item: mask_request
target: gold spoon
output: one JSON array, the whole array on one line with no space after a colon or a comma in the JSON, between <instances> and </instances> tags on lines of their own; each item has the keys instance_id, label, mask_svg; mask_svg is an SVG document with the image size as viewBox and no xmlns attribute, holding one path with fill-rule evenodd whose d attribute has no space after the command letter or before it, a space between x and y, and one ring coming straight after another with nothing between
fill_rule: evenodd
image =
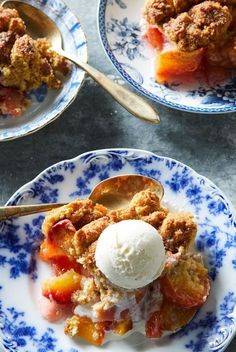
<instances>
[{"instance_id":1,"label":"gold spoon","mask_svg":"<svg viewBox=\"0 0 236 352\"><path fill-rule=\"evenodd\" d=\"M66 52L62 48L62 40L61 33L57 26L45 13L31 5L20 1L14 1L6 0L2 2L1 6L9 8L13 8L17 10L20 16L24 21L26 25L28 34L34 39L41 37L46 37L52 45L53 48L57 53L71 61L86 72L100 85L121 105L128 111L135 116L146 121L156 124L160 122L159 116L152 106L139 96L109 79L102 73L88 64L80 61L74 56Z\"/></svg>"},{"instance_id":2,"label":"gold spoon","mask_svg":"<svg viewBox=\"0 0 236 352\"><path fill-rule=\"evenodd\" d=\"M127 206L134 195L139 192L146 189L150 189L155 192L156 192L161 201L164 191L162 185L157 181L148 177L139 175L122 175L120 176L112 177L105 180L96 185L93 189L88 198L92 200L95 203L99 203L105 206L110 209L118 209ZM55 208L65 205L67 203L52 203L48 204L21 205L15 206L6 206L0 207L0 220L4 220L9 219L13 217L18 217L48 211Z\"/></svg>"}]
</instances>

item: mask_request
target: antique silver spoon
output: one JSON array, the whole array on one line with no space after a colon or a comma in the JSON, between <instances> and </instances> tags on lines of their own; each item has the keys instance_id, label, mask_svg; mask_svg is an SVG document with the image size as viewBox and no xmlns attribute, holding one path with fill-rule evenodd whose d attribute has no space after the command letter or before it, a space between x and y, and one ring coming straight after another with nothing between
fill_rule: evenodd
<instances>
[{"instance_id":1,"label":"antique silver spoon","mask_svg":"<svg viewBox=\"0 0 236 352\"><path fill-rule=\"evenodd\" d=\"M17 1L6 0L2 2L1 6L9 8L13 8L17 10L20 16L24 21L26 25L28 34L34 39L41 37L46 37L51 44L54 50L59 54L72 62L82 69L100 85L121 105L128 111L135 116L146 121L153 123L159 123L160 121L158 114L151 105L142 98L111 80L105 75L86 63L79 61L78 58L62 49L62 38L60 30L54 22L43 12L35 7L24 2Z\"/></svg>"},{"instance_id":2,"label":"antique silver spoon","mask_svg":"<svg viewBox=\"0 0 236 352\"><path fill-rule=\"evenodd\" d=\"M112 177L105 180L96 185L90 194L88 198L92 200L95 203L99 203L104 205L109 209L117 209L122 208L127 206L134 195L139 192L146 189L150 189L155 192L156 192L159 198L162 199L164 192L162 185L157 181L148 177L139 175L122 175L120 176ZM65 205L65 203L51 203L49 204L18 205L16 206L6 206L0 207L0 220L5 220L14 217L18 217L32 214L41 212L45 212L58 207Z\"/></svg>"}]
</instances>

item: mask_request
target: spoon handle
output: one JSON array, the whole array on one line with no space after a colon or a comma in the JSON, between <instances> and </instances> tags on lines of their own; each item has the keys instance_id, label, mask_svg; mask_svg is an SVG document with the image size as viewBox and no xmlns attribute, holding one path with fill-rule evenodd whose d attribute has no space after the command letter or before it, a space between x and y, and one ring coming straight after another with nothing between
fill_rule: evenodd
<instances>
[{"instance_id":1,"label":"spoon handle","mask_svg":"<svg viewBox=\"0 0 236 352\"><path fill-rule=\"evenodd\" d=\"M0 221L9 219L15 217L23 216L37 213L44 212L48 211L54 208L60 207L61 206L65 204L54 203L50 203L48 204L41 204L29 205L9 206L4 206L0 207Z\"/></svg>"},{"instance_id":2,"label":"spoon handle","mask_svg":"<svg viewBox=\"0 0 236 352\"><path fill-rule=\"evenodd\" d=\"M133 115L143 120L156 124L160 122L160 119L158 114L150 104L136 94L130 91L124 87L118 84L111 80L104 74L100 72L96 69L86 63L81 62L74 56L62 50L55 49L58 53L66 58L71 61L86 72L100 85L121 105L128 111Z\"/></svg>"}]
</instances>

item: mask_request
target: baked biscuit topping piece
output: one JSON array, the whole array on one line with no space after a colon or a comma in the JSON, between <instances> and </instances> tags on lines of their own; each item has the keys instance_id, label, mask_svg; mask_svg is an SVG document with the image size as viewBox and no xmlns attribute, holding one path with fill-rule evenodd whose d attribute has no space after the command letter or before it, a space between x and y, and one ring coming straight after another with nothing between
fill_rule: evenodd
<instances>
[{"instance_id":1,"label":"baked biscuit topping piece","mask_svg":"<svg viewBox=\"0 0 236 352\"><path fill-rule=\"evenodd\" d=\"M10 62L10 57L11 51L15 41L15 36L13 33L9 32L0 32L0 65L2 64L6 64Z\"/></svg>"},{"instance_id":2,"label":"baked biscuit topping piece","mask_svg":"<svg viewBox=\"0 0 236 352\"><path fill-rule=\"evenodd\" d=\"M170 19L175 17L183 12L190 10L194 6L204 2L201 0L146 0L144 7L144 17L148 23L152 26L157 26L169 21ZM236 4L236 0L218 0L217 2L223 5L232 5Z\"/></svg>"},{"instance_id":3,"label":"baked biscuit topping piece","mask_svg":"<svg viewBox=\"0 0 236 352\"><path fill-rule=\"evenodd\" d=\"M175 10L173 2L173 0L147 0L144 7L144 16L148 23L153 26L164 22L168 20L175 15Z\"/></svg>"},{"instance_id":4,"label":"baked biscuit topping piece","mask_svg":"<svg viewBox=\"0 0 236 352\"><path fill-rule=\"evenodd\" d=\"M176 16L180 13L189 9L193 6L200 3L203 0L147 0L145 4L144 11L144 16L149 24L152 25L158 25L168 21L171 18Z\"/></svg>"},{"instance_id":5,"label":"baked biscuit topping piece","mask_svg":"<svg viewBox=\"0 0 236 352\"><path fill-rule=\"evenodd\" d=\"M153 226L158 229L169 210L160 205L160 200L155 192L148 189L147 190L139 192L134 196L130 203L128 208L116 210L109 212L109 218L114 222L119 222L119 221L132 219L145 221Z\"/></svg>"},{"instance_id":6,"label":"baked biscuit topping piece","mask_svg":"<svg viewBox=\"0 0 236 352\"><path fill-rule=\"evenodd\" d=\"M175 18L173 18L167 23L163 24L163 29L164 33L170 40L176 44L178 49L182 51L193 51L199 48L207 46L211 43L220 41L222 36L226 33L232 19L229 8L227 6L223 6L217 2L211 1L205 1L192 7L190 11L182 13Z\"/></svg>"},{"instance_id":7,"label":"baked biscuit topping piece","mask_svg":"<svg viewBox=\"0 0 236 352\"><path fill-rule=\"evenodd\" d=\"M91 244L96 241L102 232L111 222L108 217L103 217L93 221L79 229L75 234L73 240L73 244L77 255L79 256L83 254L90 245Z\"/></svg>"},{"instance_id":8,"label":"baked biscuit topping piece","mask_svg":"<svg viewBox=\"0 0 236 352\"><path fill-rule=\"evenodd\" d=\"M70 68L65 58L62 57L52 50L50 43L44 38L33 40L30 36L26 34L26 27L24 22L19 16L17 10L13 9L7 9L0 7L0 84L5 87L9 87L18 89L23 92L38 88L44 83L53 88L60 88L62 84L61 80L57 76L58 73L65 75L69 72Z\"/></svg>"},{"instance_id":9,"label":"baked biscuit topping piece","mask_svg":"<svg viewBox=\"0 0 236 352\"><path fill-rule=\"evenodd\" d=\"M20 18L18 13L17 10L0 7L0 32L2 32L11 31L20 35L23 35L25 32L26 28L24 23L22 19Z\"/></svg>"},{"instance_id":10,"label":"baked biscuit topping piece","mask_svg":"<svg viewBox=\"0 0 236 352\"><path fill-rule=\"evenodd\" d=\"M184 250L187 251L193 242L195 238L197 231L197 227L196 223L193 218L193 216L189 213L169 213L163 222L160 228L160 232L165 244L166 250L170 251L173 253L177 253L182 246Z\"/></svg>"},{"instance_id":11,"label":"baked biscuit topping piece","mask_svg":"<svg viewBox=\"0 0 236 352\"><path fill-rule=\"evenodd\" d=\"M59 208L54 209L49 212L43 223L42 228L45 237L47 237L53 225L59 221L65 219L69 219L75 227L76 229L80 229L83 226L87 224L92 222L92 221L102 217L107 214L107 209L103 206L98 204L94 205L92 201L88 199L82 200L78 199L66 205Z\"/></svg>"},{"instance_id":12,"label":"baked biscuit topping piece","mask_svg":"<svg viewBox=\"0 0 236 352\"><path fill-rule=\"evenodd\" d=\"M228 69L236 68L236 36L235 36L224 43L223 41L222 45L218 47L216 46L212 46L207 50L206 55L206 60L211 66L222 67Z\"/></svg>"},{"instance_id":13,"label":"baked biscuit topping piece","mask_svg":"<svg viewBox=\"0 0 236 352\"><path fill-rule=\"evenodd\" d=\"M1 7L0 8L0 65L2 64L6 64L10 62L10 56L12 48L16 39L20 36L24 35L26 31L26 28L24 23L22 19L18 17L18 13L16 10L12 9L5 9Z\"/></svg>"},{"instance_id":14,"label":"baked biscuit topping piece","mask_svg":"<svg viewBox=\"0 0 236 352\"><path fill-rule=\"evenodd\" d=\"M0 83L4 86L14 87L19 89L22 91L26 91L38 88L42 83L46 83L50 88L59 88L61 85L61 81L56 76L56 71L65 74L68 72L69 68L65 59L54 52L50 50L50 46L46 40L34 40L26 34L25 35L17 37L9 53L8 64L1 67L1 74ZM43 43L46 47L48 56L44 55L45 50L42 49ZM55 60L59 61L55 66L54 63ZM61 68L67 67L67 72L63 68L63 72Z\"/></svg>"}]
</instances>

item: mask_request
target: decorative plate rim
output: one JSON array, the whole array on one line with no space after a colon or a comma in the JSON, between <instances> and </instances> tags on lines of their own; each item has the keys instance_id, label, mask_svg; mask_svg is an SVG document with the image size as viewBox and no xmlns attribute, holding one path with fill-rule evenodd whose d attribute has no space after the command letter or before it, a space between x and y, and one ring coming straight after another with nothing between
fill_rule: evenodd
<instances>
[{"instance_id":1,"label":"decorative plate rim","mask_svg":"<svg viewBox=\"0 0 236 352\"><path fill-rule=\"evenodd\" d=\"M74 94L61 110L54 115L50 120L46 121L41 121L41 120L37 123L35 125L31 130L23 132L18 133L17 131L13 132L12 133L12 134L6 137L1 137L1 132L0 135L0 142L5 142L24 137L32 134L40 130L56 120L74 101L77 97L85 81L86 76L86 72L82 70L81 72L82 72L80 84L76 89L75 93ZM64 0L59 0L70 12L79 24L80 26L81 33L83 37L84 43L86 49L84 55L84 62L87 63L88 61L88 45L87 38L80 21L79 16L77 16L65 2ZM3 0L0 1L0 6L3 1ZM27 0L20 0L23 1L27 2ZM40 3L40 1L38 0L37 1ZM75 69L78 70L78 68Z\"/></svg>"},{"instance_id":2,"label":"decorative plate rim","mask_svg":"<svg viewBox=\"0 0 236 352\"><path fill-rule=\"evenodd\" d=\"M179 164L184 167L188 168L191 173L195 175L199 179L205 180L212 187L221 193L226 200L236 220L236 210L232 203L221 189L212 181L208 177L204 176L199 173L193 168L182 162L176 159L162 155L157 154L153 152L147 150L136 148L104 148L100 149L95 149L90 151L84 152L72 158L67 159L59 161L51 165L43 170L39 174L23 185L15 192L13 194L4 205L8 205L15 197L19 193L31 183L36 181L41 178L43 174L48 172L51 168L55 168L59 165L63 163L74 162L90 154L95 153L103 153L110 152L123 151L141 153L149 154L166 160L173 161Z\"/></svg>"},{"instance_id":3,"label":"decorative plate rim","mask_svg":"<svg viewBox=\"0 0 236 352\"><path fill-rule=\"evenodd\" d=\"M39 124L33 129L27 132L23 133L19 135L16 134L10 137L4 138L5 139L0 139L0 143L2 142L6 142L27 136L33 134L38 131L42 129L48 125L53 122L59 117L63 114L63 113L74 101L77 97L84 83L86 73L84 73L84 77L83 77L80 85L77 89L77 91L75 94L63 109L59 112L50 120L45 123Z\"/></svg>"},{"instance_id":4,"label":"decorative plate rim","mask_svg":"<svg viewBox=\"0 0 236 352\"><path fill-rule=\"evenodd\" d=\"M203 180L207 182L207 186L210 191L211 187L215 192L219 191L219 194L223 197L225 202L227 203L227 207L232 215L234 222L236 219L236 211L234 207L231 202L219 188L210 180L206 177L198 173L191 167L175 159L168 157L162 156L150 151L140 149L130 148L105 148L103 149L93 150L82 153L72 158L60 161L51 165L42 171L35 177L28 182L21 186L9 199L6 203L7 205L16 200L18 195L24 192L33 183L38 181L42 176L47 174L50 170L54 169L58 169L61 165L71 163L69 162L76 163L81 160L83 163L90 160L89 157L92 156L116 153L122 156L122 151L123 152L131 153L135 154L141 158L151 156L159 158L163 161L168 161L175 162L177 165L187 169L190 175L197 179L199 181ZM236 326L234 325L233 331L229 337L224 343L226 345L222 345L220 349L223 352L229 345L236 335ZM3 338L0 332L0 351L1 349L1 344L4 343ZM225 325L226 330L229 329ZM123 154L125 156L126 154Z\"/></svg>"},{"instance_id":5,"label":"decorative plate rim","mask_svg":"<svg viewBox=\"0 0 236 352\"><path fill-rule=\"evenodd\" d=\"M116 69L127 82L134 88L138 91L145 95L146 97L150 98L156 102L163 104L165 106L176 109L182 111L192 113L200 113L208 115L225 113L231 113L236 111L236 107L218 108L211 108L211 109L196 107L191 107L184 105L176 103L171 102L152 93L143 87L138 83L124 70L119 62L114 55L112 51L107 38L105 29L106 25L105 21L107 5L108 0L99 0L98 2L97 21L99 37L102 44L104 50L108 58L113 65Z\"/></svg>"}]
</instances>

